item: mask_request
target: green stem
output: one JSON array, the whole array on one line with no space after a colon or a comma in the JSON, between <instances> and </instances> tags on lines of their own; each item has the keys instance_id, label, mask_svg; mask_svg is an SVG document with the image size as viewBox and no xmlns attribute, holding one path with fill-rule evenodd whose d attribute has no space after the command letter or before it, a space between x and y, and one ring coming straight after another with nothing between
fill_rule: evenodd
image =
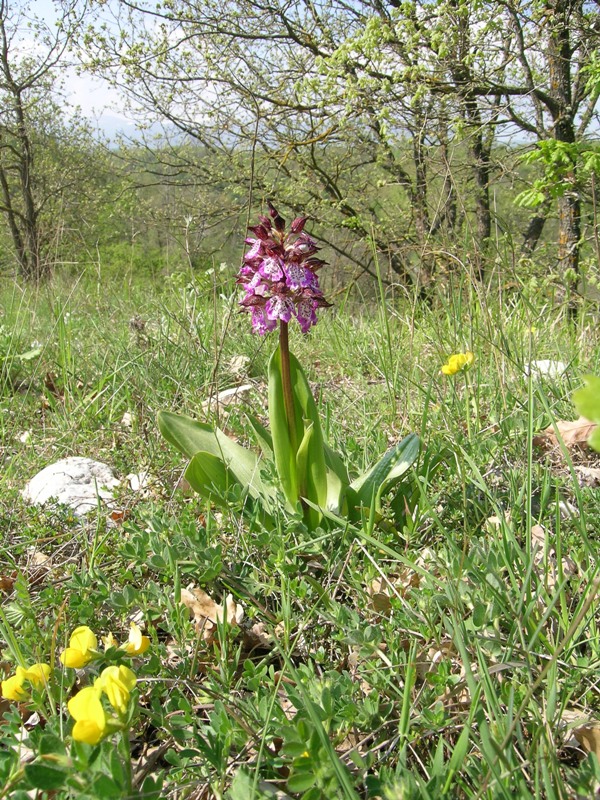
<instances>
[{"instance_id":1,"label":"green stem","mask_svg":"<svg viewBox=\"0 0 600 800\"><path fill-rule=\"evenodd\" d=\"M469 382L468 373L465 373L465 410L467 429L468 442L471 444L472 440L471 406L471 397L470 386Z\"/></svg>"},{"instance_id":2,"label":"green stem","mask_svg":"<svg viewBox=\"0 0 600 800\"><path fill-rule=\"evenodd\" d=\"M281 369L284 403L291 446L295 455L298 449L298 444L296 432L296 424L294 402L291 382L288 328L288 323L280 321L279 338L281 365Z\"/></svg>"},{"instance_id":3,"label":"green stem","mask_svg":"<svg viewBox=\"0 0 600 800\"><path fill-rule=\"evenodd\" d=\"M129 737L129 730L127 726L121 733L121 750L124 764L126 780L127 784L126 789L128 798L133 796L133 775L131 759L131 753Z\"/></svg>"}]
</instances>

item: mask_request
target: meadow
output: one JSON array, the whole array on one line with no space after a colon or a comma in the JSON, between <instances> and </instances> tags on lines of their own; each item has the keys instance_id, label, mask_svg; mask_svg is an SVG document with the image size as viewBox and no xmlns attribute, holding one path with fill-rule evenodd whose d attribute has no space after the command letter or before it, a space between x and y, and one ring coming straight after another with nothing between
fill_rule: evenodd
<instances>
[{"instance_id":1,"label":"meadow","mask_svg":"<svg viewBox=\"0 0 600 800\"><path fill-rule=\"evenodd\" d=\"M597 618L600 456L558 435L556 444L539 434L551 425L578 417L571 398L587 374L600 374L598 307L583 302L576 319L544 294L476 283L457 273L425 303L412 296L392 297L383 287L367 298L356 289L338 293L307 336L290 327L290 347L306 371L325 437L357 476L410 432L420 436L419 455L377 511L325 517L312 527L280 501L267 521L245 514L243 494L234 492L220 505L191 491L182 479L187 461L159 435L157 413L169 410L214 423L241 445L255 447L248 415L267 425L267 365L277 339L253 335L247 316L238 313L239 290L234 268L149 278L58 275L35 289L6 281L0 291L0 421L2 469L0 477L0 631L5 681L19 668L48 663L51 673L30 674L20 701L2 699L0 797L322 799L533 798L590 798L600 788L600 643ZM114 504L79 519L66 508L27 505L19 492L46 464L74 454L107 463L121 481ZM101 713L115 717L95 743L73 738L72 700L105 669L130 669L115 676ZM83 627L97 639L76 640L80 669L60 663L74 630ZM526 367L539 359L563 361L565 372L544 376ZM450 355L473 352L471 369L443 374ZM243 384L251 388L220 403L218 393Z\"/></svg>"}]
</instances>

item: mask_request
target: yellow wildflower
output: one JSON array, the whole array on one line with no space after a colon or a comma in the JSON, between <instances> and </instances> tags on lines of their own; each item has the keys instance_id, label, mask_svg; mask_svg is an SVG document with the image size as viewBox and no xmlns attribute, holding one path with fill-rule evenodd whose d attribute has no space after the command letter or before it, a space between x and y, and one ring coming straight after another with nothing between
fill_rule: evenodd
<instances>
[{"instance_id":1,"label":"yellow wildflower","mask_svg":"<svg viewBox=\"0 0 600 800\"><path fill-rule=\"evenodd\" d=\"M130 697L130 693L136 684L136 676L134 672L127 667L122 665L118 666L114 665L104 669L95 683L95 688L105 692L111 705L122 715L126 712Z\"/></svg>"},{"instance_id":2,"label":"yellow wildflower","mask_svg":"<svg viewBox=\"0 0 600 800\"><path fill-rule=\"evenodd\" d=\"M121 647L128 655L142 655L150 646L150 640L147 636L143 635L141 629L136 623L132 622L130 629L128 642L124 643Z\"/></svg>"},{"instance_id":3,"label":"yellow wildflower","mask_svg":"<svg viewBox=\"0 0 600 800\"><path fill-rule=\"evenodd\" d=\"M28 682L37 688L43 687L47 682L51 673L51 669L49 665L41 663L37 663L28 668L17 666L15 675L11 676L1 682L1 695L6 699L21 702L28 700L30 696L29 692L24 683Z\"/></svg>"},{"instance_id":4,"label":"yellow wildflower","mask_svg":"<svg viewBox=\"0 0 600 800\"><path fill-rule=\"evenodd\" d=\"M44 663L37 663L26 669L25 674L25 679L29 681L35 688L40 688L46 685L51 674L51 669L49 665Z\"/></svg>"},{"instance_id":5,"label":"yellow wildflower","mask_svg":"<svg viewBox=\"0 0 600 800\"><path fill-rule=\"evenodd\" d=\"M103 645L105 650L109 650L111 648L115 648L118 646L117 641L114 636L110 631L106 636L102 638Z\"/></svg>"},{"instance_id":6,"label":"yellow wildflower","mask_svg":"<svg viewBox=\"0 0 600 800\"><path fill-rule=\"evenodd\" d=\"M72 733L73 739L93 745L98 743L105 734L107 726L106 715L100 697L100 691L98 687L94 686L81 689L67 704L69 712L76 721Z\"/></svg>"},{"instance_id":7,"label":"yellow wildflower","mask_svg":"<svg viewBox=\"0 0 600 800\"><path fill-rule=\"evenodd\" d=\"M26 670L21 667L16 667L16 674L1 682L1 690L2 696L6 699L21 702L29 699L29 692L24 688L24 684L26 677Z\"/></svg>"},{"instance_id":8,"label":"yellow wildflower","mask_svg":"<svg viewBox=\"0 0 600 800\"><path fill-rule=\"evenodd\" d=\"M93 659L96 654L98 646L97 638L88 626L80 626L73 631L70 638L69 647L64 650L60 656L60 660L66 667L79 668L83 667Z\"/></svg>"},{"instance_id":9,"label":"yellow wildflower","mask_svg":"<svg viewBox=\"0 0 600 800\"><path fill-rule=\"evenodd\" d=\"M453 375L461 371L465 371L471 367L474 362L474 355L471 351L467 351L464 353L460 353L451 355L446 363L441 368L442 373L449 376Z\"/></svg>"}]
</instances>

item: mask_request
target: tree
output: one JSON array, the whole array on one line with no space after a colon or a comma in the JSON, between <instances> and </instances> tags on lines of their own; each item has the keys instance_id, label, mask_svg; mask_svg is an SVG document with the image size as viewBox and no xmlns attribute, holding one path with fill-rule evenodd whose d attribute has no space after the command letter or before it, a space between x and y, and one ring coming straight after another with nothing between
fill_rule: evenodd
<instances>
[{"instance_id":1,"label":"tree","mask_svg":"<svg viewBox=\"0 0 600 800\"><path fill-rule=\"evenodd\" d=\"M77 13L77 2L66 2L58 8L58 16L54 31L40 18L32 15L29 4L18 0L0 0L0 102L2 109L0 120L0 210L4 216L10 235L20 275L27 280L41 280L48 272L51 264L46 257L53 231L44 225L56 206L56 201L74 180L73 163L68 161L51 176L43 167L48 161L48 149L69 130L76 138L83 132L76 122L66 125L57 97L57 70L64 60L67 49L85 13L85 6Z\"/></svg>"},{"instance_id":2,"label":"tree","mask_svg":"<svg viewBox=\"0 0 600 800\"><path fill-rule=\"evenodd\" d=\"M419 284L431 280L444 232L474 219L474 244L484 257L492 228L490 190L496 134L517 131L535 143L551 139L570 146L581 141L594 119L597 97L584 79L599 46L598 0L489 0L485 1L441 0L385 3L381 0L315 2L311 0L171 0L161 3L121 0L118 34L106 28L87 42L96 47L94 65L119 67L119 79L139 106L163 118L179 133L194 139L221 165L216 180L247 189L250 179L263 194L274 193L296 209L301 202L318 220L336 231L330 244L370 271L373 252L379 252L403 281ZM570 189L559 196L559 260L564 276L576 272L579 255L579 193L575 166L564 182ZM464 173L469 176L470 197L461 216L456 213L457 191ZM526 232L525 245L530 251L542 227L539 218ZM205 180L215 182L213 170L203 165ZM457 156L449 160L449 142Z\"/></svg>"}]
</instances>

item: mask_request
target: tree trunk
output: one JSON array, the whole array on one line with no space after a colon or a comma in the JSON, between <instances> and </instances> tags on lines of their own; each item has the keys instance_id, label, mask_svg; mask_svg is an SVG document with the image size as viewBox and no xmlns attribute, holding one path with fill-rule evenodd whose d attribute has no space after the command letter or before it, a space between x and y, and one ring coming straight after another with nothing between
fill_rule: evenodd
<instances>
[{"instance_id":1,"label":"tree trunk","mask_svg":"<svg viewBox=\"0 0 600 800\"><path fill-rule=\"evenodd\" d=\"M0 186L2 190L3 205L2 210L6 216L17 259L19 271L22 276L28 274L28 265L27 254L17 220L17 216L13 207L9 186L4 167L0 164Z\"/></svg>"},{"instance_id":2,"label":"tree trunk","mask_svg":"<svg viewBox=\"0 0 600 800\"><path fill-rule=\"evenodd\" d=\"M23 205L23 219L25 246L27 251L28 272L22 277L37 282L44 278L47 272L47 266L42 259L41 252L38 219L32 182L33 171L33 152L26 124L21 92L14 90L14 108L17 124L17 136L19 143L19 162L18 167L21 196Z\"/></svg>"},{"instance_id":3,"label":"tree trunk","mask_svg":"<svg viewBox=\"0 0 600 800\"><path fill-rule=\"evenodd\" d=\"M551 95L554 103L551 109L554 126L553 133L555 140L569 144L576 143L576 136L571 97L572 85L571 66L570 17L580 5L580 0L550 0L548 4L551 17L547 46L547 53ZM577 186L576 164L574 160L571 171L564 174L562 179L568 188L558 200L559 235L558 248L558 256L559 268L567 289L576 285L579 269L581 226L581 201Z\"/></svg>"},{"instance_id":4,"label":"tree trunk","mask_svg":"<svg viewBox=\"0 0 600 800\"><path fill-rule=\"evenodd\" d=\"M530 257L537 246L545 225L550 207L550 202L546 201L540 208L538 212L530 221L523 235L523 239L521 247L521 252L524 257Z\"/></svg>"}]
</instances>

